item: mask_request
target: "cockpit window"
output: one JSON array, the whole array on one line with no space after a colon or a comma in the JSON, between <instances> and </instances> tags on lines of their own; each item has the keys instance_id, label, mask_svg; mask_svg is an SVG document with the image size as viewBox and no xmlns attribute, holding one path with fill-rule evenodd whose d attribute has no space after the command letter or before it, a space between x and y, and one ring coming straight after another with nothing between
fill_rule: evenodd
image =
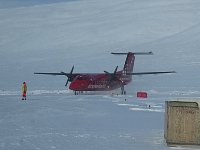
<instances>
[{"instance_id":1,"label":"cockpit window","mask_svg":"<svg viewBox=\"0 0 200 150\"><path fill-rule=\"evenodd\" d=\"M83 77L81 75L79 78L78 76L78 80L83 80Z\"/></svg>"},{"instance_id":2,"label":"cockpit window","mask_svg":"<svg viewBox=\"0 0 200 150\"><path fill-rule=\"evenodd\" d=\"M84 76L81 75L76 78L79 80L86 80L88 79Z\"/></svg>"}]
</instances>

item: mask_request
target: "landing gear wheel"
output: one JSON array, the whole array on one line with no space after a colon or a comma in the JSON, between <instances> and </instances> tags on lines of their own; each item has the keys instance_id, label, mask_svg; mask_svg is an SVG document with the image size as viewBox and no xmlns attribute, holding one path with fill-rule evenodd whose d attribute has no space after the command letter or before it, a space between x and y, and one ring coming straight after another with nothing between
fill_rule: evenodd
<instances>
[{"instance_id":1,"label":"landing gear wheel","mask_svg":"<svg viewBox=\"0 0 200 150\"><path fill-rule=\"evenodd\" d=\"M124 91L124 95L126 95L126 91Z\"/></svg>"},{"instance_id":2,"label":"landing gear wheel","mask_svg":"<svg viewBox=\"0 0 200 150\"><path fill-rule=\"evenodd\" d=\"M122 91L121 93L122 95L126 95L126 91Z\"/></svg>"},{"instance_id":3,"label":"landing gear wheel","mask_svg":"<svg viewBox=\"0 0 200 150\"><path fill-rule=\"evenodd\" d=\"M76 91L73 92L75 93L73 94L78 95L78 92Z\"/></svg>"},{"instance_id":4,"label":"landing gear wheel","mask_svg":"<svg viewBox=\"0 0 200 150\"><path fill-rule=\"evenodd\" d=\"M121 93L122 95L126 95L126 91L124 90L124 86L122 86L121 89Z\"/></svg>"}]
</instances>

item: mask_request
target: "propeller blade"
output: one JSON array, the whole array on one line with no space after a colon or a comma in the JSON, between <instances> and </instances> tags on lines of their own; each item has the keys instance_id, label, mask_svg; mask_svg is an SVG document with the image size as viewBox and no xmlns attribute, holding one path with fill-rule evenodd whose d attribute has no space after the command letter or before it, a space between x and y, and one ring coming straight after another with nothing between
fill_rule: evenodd
<instances>
[{"instance_id":1,"label":"propeller blade","mask_svg":"<svg viewBox=\"0 0 200 150\"><path fill-rule=\"evenodd\" d=\"M117 65L114 72L114 76L116 74L118 67Z\"/></svg>"},{"instance_id":2,"label":"propeller blade","mask_svg":"<svg viewBox=\"0 0 200 150\"><path fill-rule=\"evenodd\" d=\"M68 77L67 83L66 81L65 87L68 85L69 79Z\"/></svg>"},{"instance_id":3,"label":"propeller blade","mask_svg":"<svg viewBox=\"0 0 200 150\"><path fill-rule=\"evenodd\" d=\"M70 75L72 75L74 68L74 64L70 72Z\"/></svg>"},{"instance_id":4,"label":"propeller blade","mask_svg":"<svg viewBox=\"0 0 200 150\"><path fill-rule=\"evenodd\" d=\"M67 86L69 81L72 81L72 76L74 68L74 64L73 66L68 76L67 75L68 78L66 83L65 86Z\"/></svg>"},{"instance_id":5,"label":"propeller blade","mask_svg":"<svg viewBox=\"0 0 200 150\"><path fill-rule=\"evenodd\" d=\"M66 87L69 81L69 79L67 79L67 83L66 81L65 85Z\"/></svg>"},{"instance_id":6,"label":"propeller blade","mask_svg":"<svg viewBox=\"0 0 200 150\"><path fill-rule=\"evenodd\" d=\"M117 65L116 67L113 74L111 74L110 82L116 80L116 74L118 67Z\"/></svg>"},{"instance_id":7,"label":"propeller blade","mask_svg":"<svg viewBox=\"0 0 200 150\"><path fill-rule=\"evenodd\" d=\"M116 75L118 67L117 65L113 73L109 73L108 71L104 71L105 73L109 75L109 80L108 84L109 84L113 81L117 80Z\"/></svg>"},{"instance_id":8,"label":"propeller blade","mask_svg":"<svg viewBox=\"0 0 200 150\"><path fill-rule=\"evenodd\" d=\"M115 75L117 71L118 67L117 65L113 73L109 73L108 71L104 71L104 73L112 75Z\"/></svg>"}]
</instances>

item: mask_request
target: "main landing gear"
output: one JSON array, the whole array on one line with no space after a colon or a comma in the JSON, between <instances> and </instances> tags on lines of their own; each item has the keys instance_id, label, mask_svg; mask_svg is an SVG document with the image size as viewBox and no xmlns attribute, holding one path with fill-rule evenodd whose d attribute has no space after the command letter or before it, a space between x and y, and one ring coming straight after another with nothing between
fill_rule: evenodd
<instances>
[{"instance_id":1,"label":"main landing gear","mask_svg":"<svg viewBox=\"0 0 200 150\"><path fill-rule=\"evenodd\" d=\"M76 91L74 91L74 95L78 95L78 92Z\"/></svg>"},{"instance_id":2,"label":"main landing gear","mask_svg":"<svg viewBox=\"0 0 200 150\"><path fill-rule=\"evenodd\" d=\"M74 91L74 95L78 95L84 92L82 91Z\"/></svg>"},{"instance_id":3,"label":"main landing gear","mask_svg":"<svg viewBox=\"0 0 200 150\"><path fill-rule=\"evenodd\" d=\"M126 95L126 90L125 92L124 84L121 88L121 93L122 95Z\"/></svg>"}]
</instances>

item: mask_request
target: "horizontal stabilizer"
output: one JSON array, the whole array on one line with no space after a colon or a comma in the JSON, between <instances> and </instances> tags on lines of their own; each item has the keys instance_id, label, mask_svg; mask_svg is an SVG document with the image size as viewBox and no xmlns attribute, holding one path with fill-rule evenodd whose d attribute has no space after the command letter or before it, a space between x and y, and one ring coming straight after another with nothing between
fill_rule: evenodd
<instances>
[{"instance_id":1,"label":"horizontal stabilizer","mask_svg":"<svg viewBox=\"0 0 200 150\"><path fill-rule=\"evenodd\" d=\"M126 73L126 75L143 75L156 74L164 74L173 73L177 73L174 71L162 71L160 72L146 72L132 73Z\"/></svg>"},{"instance_id":2,"label":"horizontal stabilizer","mask_svg":"<svg viewBox=\"0 0 200 150\"><path fill-rule=\"evenodd\" d=\"M133 54L136 55L153 55L153 52L132 52L134 53L130 52L128 52ZM111 54L118 55L127 55L129 53L119 53L111 52Z\"/></svg>"}]
</instances>

